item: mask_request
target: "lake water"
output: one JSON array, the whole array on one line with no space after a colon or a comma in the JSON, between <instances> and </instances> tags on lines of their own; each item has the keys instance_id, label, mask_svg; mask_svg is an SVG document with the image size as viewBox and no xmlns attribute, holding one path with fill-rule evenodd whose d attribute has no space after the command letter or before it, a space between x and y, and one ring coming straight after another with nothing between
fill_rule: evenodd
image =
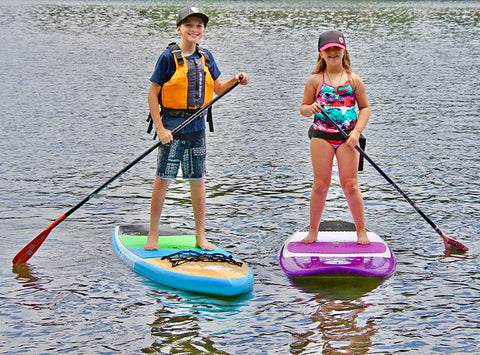
<instances>
[{"instance_id":1,"label":"lake water","mask_svg":"<svg viewBox=\"0 0 480 355\"><path fill-rule=\"evenodd\" d=\"M59 225L27 264L11 268L14 255L51 223L155 143L146 132L148 82L159 54L169 42L177 40L174 24L180 6L177 1L48 1L0 0L0 238L0 294L1 354L33 353L112 354L117 353L312 354L473 353L479 351L480 310L479 255L480 203L479 113L480 109L480 6L479 2L311 1L198 1L211 18L202 45L212 51L225 81L240 71L248 72L252 82L228 94L214 107L215 133L208 133L207 226L210 239L247 262L256 277L252 292L232 299L193 294L163 287L129 270L112 252L110 238L116 224L148 222L150 195L155 172L155 154L151 154ZM279 248L290 234L307 224L312 177L307 132L310 120L298 114L305 82L315 64L318 33L331 28L344 30L354 69L366 83L373 114L366 130L368 154L444 232L471 248L466 255L445 255L441 238L370 165L358 176L365 199L367 226L385 238L397 256L397 273L382 282L365 278L324 279L302 283L290 281L277 264ZM174 228L194 230L188 185L179 179L168 192L163 222ZM336 176L328 196L324 219L352 220Z\"/></svg>"}]
</instances>

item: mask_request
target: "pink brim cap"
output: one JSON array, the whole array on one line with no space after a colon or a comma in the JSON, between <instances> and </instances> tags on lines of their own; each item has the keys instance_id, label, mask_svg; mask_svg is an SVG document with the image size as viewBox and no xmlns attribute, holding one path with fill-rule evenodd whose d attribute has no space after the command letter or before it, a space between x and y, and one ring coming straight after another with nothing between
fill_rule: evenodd
<instances>
[{"instance_id":1,"label":"pink brim cap","mask_svg":"<svg viewBox=\"0 0 480 355\"><path fill-rule=\"evenodd\" d=\"M346 49L346 46L338 43L328 43L326 44L319 49L319 51L323 51L328 48L333 47L340 47L338 48Z\"/></svg>"}]
</instances>

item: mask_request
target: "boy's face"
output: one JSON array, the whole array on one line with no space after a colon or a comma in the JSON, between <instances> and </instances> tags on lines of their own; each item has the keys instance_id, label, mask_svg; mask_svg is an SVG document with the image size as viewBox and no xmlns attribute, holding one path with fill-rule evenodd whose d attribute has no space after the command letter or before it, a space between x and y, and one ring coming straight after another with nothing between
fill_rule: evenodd
<instances>
[{"instance_id":1,"label":"boy's face","mask_svg":"<svg viewBox=\"0 0 480 355\"><path fill-rule=\"evenodd\" d=\"M177 29L177 33L181 35L183 40L196 43L204 36L206 31L203 20L197 17L192 16L183 21Z\"/></svg>"}]
</instances>

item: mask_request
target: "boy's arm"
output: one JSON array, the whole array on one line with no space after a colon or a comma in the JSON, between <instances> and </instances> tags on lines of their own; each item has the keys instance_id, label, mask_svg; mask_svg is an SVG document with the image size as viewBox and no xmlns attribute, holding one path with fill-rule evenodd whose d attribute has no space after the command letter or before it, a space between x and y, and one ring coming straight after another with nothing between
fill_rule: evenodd
<instances>
[{"instance_id":1,"label":"boy's arm","mask_svg":"<svg viewBox=\"0 0 480 355\"><path fill-rule=\"evenodd\" d=\"M249 80L248 76L247 74L242 72L238 74L234 77L228 81L224 82L221 81L220 77L217 78L214 82L214 88L215 94L219 95L222 93L232 85L236 82L240 82L240 84L244 85L248 84ZM240 77L242 77L241 81Z\"/></svg>"},{"instance_id":2,"label":"boy's arm","mask_svg":"<svg viewBox=\"0 0 480 355\"><path fill-rule=\"evenodd\" d=\"M161 85L155 82L151 82L151 86L148 95L148 101L150 113L152 118L157 135L162 143L164 144L168 143L173 140L173 137L170 130L168 130L164 127L162 122L161 117L159 106L159 102L158 98L161 90Z\"/></svg>"}]
</instances>

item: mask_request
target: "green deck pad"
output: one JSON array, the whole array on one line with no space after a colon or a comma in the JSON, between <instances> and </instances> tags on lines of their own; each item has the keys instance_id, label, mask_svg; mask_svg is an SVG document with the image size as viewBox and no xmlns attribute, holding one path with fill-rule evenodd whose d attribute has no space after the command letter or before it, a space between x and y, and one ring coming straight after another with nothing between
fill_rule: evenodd
<instances>
[{"instance_id":1,"label":"green deck pad","mask_svg":"<svg viewBox=\"0 0 480 355\"><path fill-rule=\"evenodd\" d=\"M196 249L196 237L193 235L179 235L177 236L159 236L158 245L159 249ZM147 241L147 236L135 235L121 235L119 237L122 244L128 249L133 248L141 248L143 249Z\"/></svg>"}]
</instances>

